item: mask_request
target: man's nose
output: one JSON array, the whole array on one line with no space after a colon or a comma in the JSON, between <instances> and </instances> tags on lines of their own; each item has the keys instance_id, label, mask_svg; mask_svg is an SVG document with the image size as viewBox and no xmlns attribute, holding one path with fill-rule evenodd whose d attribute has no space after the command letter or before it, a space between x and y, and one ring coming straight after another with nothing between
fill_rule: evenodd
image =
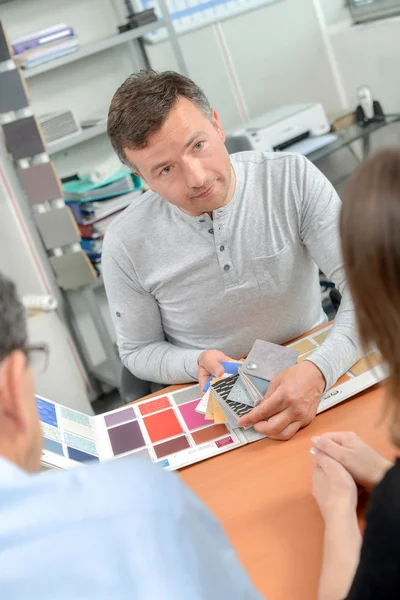
<instances>
[{"instance_id":1,"label":"man's nose","mask_svg":"<svg viewBox=\"0 0 400 600\"><path fill-rule=\"evenodd\" d=\"M206 172L199 160L192 159L185 162L184 169L184 173L187 186L191 188L202 188L206 181Z\"/></svg>"}]
</instances>

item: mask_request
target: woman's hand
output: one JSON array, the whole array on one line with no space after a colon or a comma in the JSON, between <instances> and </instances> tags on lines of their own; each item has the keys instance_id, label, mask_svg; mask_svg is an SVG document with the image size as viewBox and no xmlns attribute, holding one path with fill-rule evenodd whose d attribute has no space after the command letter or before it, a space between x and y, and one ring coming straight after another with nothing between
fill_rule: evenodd
<instances>
[{"instance_id":1,"label":"woman's hand","mask_svg":"<svg viewBox=\"0 0 400 600\"><path fill-rule=\"evenodd\" d=\"M380 482L387 470L393 466L391 462L387 460L379 454L359 438L355 433L349 432L335 432L323 434L321 437L312 438L312 447L311 452L315 458L322 453L332 458L343 466L352 476L355 482L366 488L372 488Z\"/></svg>"}]
</instances>

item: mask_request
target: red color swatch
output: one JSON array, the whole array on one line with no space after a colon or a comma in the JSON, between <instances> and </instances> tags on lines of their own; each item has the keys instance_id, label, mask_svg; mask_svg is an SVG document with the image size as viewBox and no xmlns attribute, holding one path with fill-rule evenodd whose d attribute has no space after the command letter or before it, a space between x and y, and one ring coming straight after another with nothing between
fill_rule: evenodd
<instances>
[{"instance_id":1,"label":"red color swatch","mask_svg":"<svg viewBox=\"0 0 400 600\"><path fill-rule=\"evenodd\" d=\"M150 402L145 403L140 405L139 409L142 415L146 415L157 412L163 409L170 408L170 403L167 397L165 395L164 397L158 398Z\"/></svg>"},{"instance_id":2,"label":"red color swatch","mask_svg":"<svg viewBox=\"0 0 400 600\"><path fill-rule=\"evenodd\" d=\"M176 417L172 409L157 413L151 416L144 418L144 422L150 438L153 443L157 442L182 433L183 430Z\"/></svg>"}]
</instances>

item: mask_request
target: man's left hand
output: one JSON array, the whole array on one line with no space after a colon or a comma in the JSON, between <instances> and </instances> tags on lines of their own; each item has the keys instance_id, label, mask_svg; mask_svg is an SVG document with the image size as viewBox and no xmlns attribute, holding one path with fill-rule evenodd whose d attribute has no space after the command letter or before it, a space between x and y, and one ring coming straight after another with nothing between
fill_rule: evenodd
<instances>
[{"instance_id":1,"label":"man's left hand","mask_svg":"<svg viewBox=\"0 0 400 600\"><path fill-rule=\"evenodd\" d=\"M260 404L247 414L239 419L238 426L254 425L255 430L266 435L271 439L280 440L288 440L301 428L309 424L313 419L326 384L325 379L320 370L311 361L305 361L293 366L280 373L271 380L268 390Z\"/></svg>"}]
</instances>

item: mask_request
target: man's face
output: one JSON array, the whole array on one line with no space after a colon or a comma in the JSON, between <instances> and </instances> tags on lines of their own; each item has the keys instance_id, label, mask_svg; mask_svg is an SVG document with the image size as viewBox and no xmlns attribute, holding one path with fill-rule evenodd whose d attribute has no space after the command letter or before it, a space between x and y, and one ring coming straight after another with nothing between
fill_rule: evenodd
<instances>
[{"instance_id":1,"label":"man's face","mask_svg":"<svg viewBox=\"0 0 400 600\"><path fill-rule=\"evenodd\" d=\"M150 138L145 148L139 150L125 149L126 158L138 169L138 174L146 181L152 190L187 214L195 216L212 211L227 204L231 199L234 191L235 181L228 153L224 144L225 136L220 125L217 114L214 110L212 123L199 108L190 101L181 97L175 104L161 129Z\"/></svg>"}]
</instances>

